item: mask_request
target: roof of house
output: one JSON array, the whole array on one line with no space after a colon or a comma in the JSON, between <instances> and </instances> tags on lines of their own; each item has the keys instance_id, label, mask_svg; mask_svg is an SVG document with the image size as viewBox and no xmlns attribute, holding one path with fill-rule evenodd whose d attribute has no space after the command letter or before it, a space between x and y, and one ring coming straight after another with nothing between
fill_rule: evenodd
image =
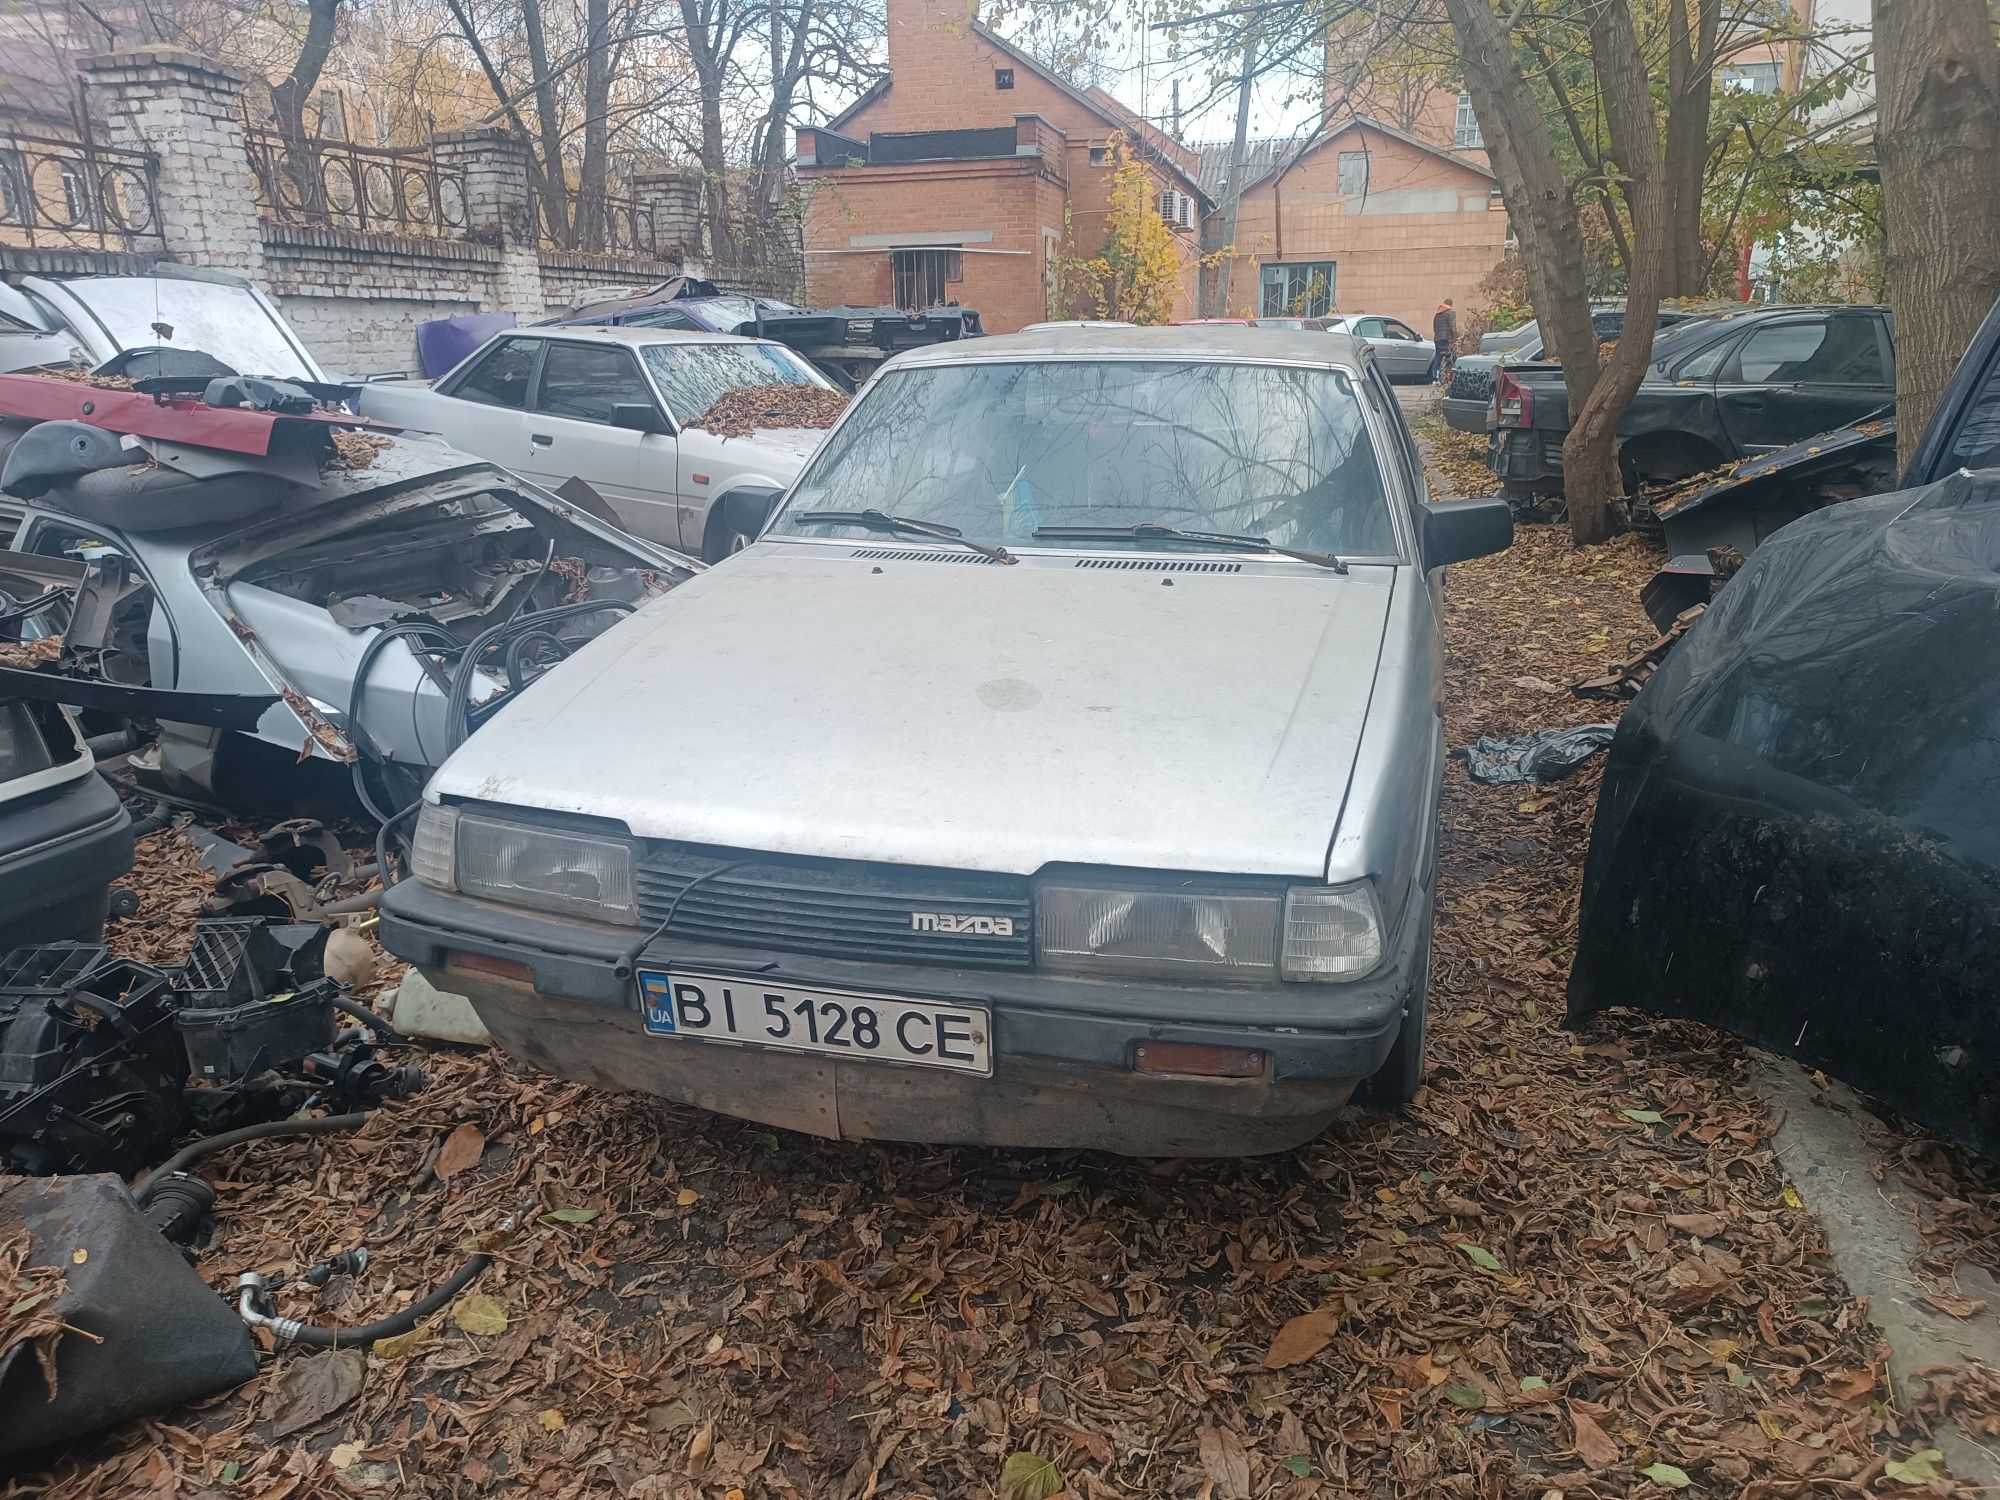
<instances>
[{"instance_id":1,"label":"roof of house","mask_svg":"<svg viewBox=\"0 0 2000 1500\"><path fill-rule=\"evenodd\" d=\"M1371 116L1355 114L1305 137L1255 139L1247 143L1244 192L1329 144L1352 129L1363 128L1385 134L1491 181L1498 181L1489 169L1470 156L1450 151ZM1199 176L1203 192L1216 200L1225 192L1233 143L1217 142L1199 145Z\"/></svg>"},{"instance_id":2,"label":"roof of house","mask_svg":"<svg viewBox=\"0 0 2000 1500\"><path fill-rule=\"evenodd\" d=\"M970 22L970 33L979 37L1107 123L1136 136L1143 155L1181 178L1186 186L1205 199L1210 197L1199 176L1200 159L1197 152L1161 132L1101 88L1079 89L974 17ZM883 96L893 84L893 72L886 72L848 107L826 123L824 128L837 134L857 114Z\"/></svg>"}]
</instances>

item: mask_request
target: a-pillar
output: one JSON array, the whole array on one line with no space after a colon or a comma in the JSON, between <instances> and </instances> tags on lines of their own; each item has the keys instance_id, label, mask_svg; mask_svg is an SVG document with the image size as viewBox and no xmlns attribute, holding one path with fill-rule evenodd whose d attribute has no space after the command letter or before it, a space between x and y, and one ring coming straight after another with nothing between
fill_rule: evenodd
<instances>
[{"instance_id":1,"label":"a-pillar","mask_svg":"<svg viewBox=\"0 0 2000 1500\"><path fill-rule=\"evenodd\" d=\"M91 56L79 64L94 117L112 148L150 154L155 158L159 217L168 253L177 262L228 270L256 280L263 270L263 245L240 104L248 76L235 67L189 51L167 47L144 47Z\"/></svg>"}]
</instances>

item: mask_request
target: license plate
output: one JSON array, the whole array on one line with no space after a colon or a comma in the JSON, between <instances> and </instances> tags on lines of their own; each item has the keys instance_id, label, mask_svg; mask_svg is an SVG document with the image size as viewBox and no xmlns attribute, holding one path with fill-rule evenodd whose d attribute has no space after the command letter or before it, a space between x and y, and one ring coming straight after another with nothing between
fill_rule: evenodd
<instances>
[{"instance_id":1,"label":"license plate","mask_svg":"<svg viewBox=\"0 0 2000 1500\"><path fill-rule=\"evenodd\" d=\"M992 1073L990 1012L982 1006L762 982L754 978L673 971L640 971L638 978L644 1028L655 1034L836 1057L948 1069L988 1076Z\"/></svg>"}]
</instances>

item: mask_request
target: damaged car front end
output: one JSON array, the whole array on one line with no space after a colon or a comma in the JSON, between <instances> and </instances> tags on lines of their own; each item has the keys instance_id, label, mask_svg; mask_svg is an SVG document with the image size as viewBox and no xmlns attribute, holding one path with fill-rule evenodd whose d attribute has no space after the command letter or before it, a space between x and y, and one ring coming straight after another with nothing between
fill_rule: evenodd
<instances>
[{"instance_id":1,"label":"damaged car front end","mask_svg":"<svg viewBox=\"0 0 2000 1500\"><path fill-rule=\"evenodd\" d=\"M170 788L213 794L228 778L227 763L263 752L268 768L306 761L380 764L379 787L398 801L510 692L651 596L697 572L699 564L616 530L512 474L420 435L402 434L341 412L256 410L29 377L0 376L0 522L12 523L11 550L0 552L0 641L41 646L32 665L0 667L0 690L81 708L94 724L137 723L157 744L134 764L157 771Z\"/></svg>"}]
</instances>

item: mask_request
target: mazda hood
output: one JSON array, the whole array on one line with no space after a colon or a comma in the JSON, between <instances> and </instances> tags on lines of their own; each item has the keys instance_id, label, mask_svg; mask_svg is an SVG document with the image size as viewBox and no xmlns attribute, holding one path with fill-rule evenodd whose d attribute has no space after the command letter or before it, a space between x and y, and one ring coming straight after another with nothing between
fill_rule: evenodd
<instances>
[{"instance_id":1,"label":"mazda hood","mask_svg":"<svg viewBox=\"0 0 2000 1500\"><path fill-rule=\"evenodd\" d=\"M1064 863L1317 878L1323 874L1364 724L1397 569L1357 566L1348 574L1250 562L1209 572L1130 567L1131 557L1030 557L1010 568L953 553L767 542L675 589L544 677L488 731L469 739L432 780L432 795L616 819L638 836L740 849L1026 874Z\"/></svg>"}]
</instances>

